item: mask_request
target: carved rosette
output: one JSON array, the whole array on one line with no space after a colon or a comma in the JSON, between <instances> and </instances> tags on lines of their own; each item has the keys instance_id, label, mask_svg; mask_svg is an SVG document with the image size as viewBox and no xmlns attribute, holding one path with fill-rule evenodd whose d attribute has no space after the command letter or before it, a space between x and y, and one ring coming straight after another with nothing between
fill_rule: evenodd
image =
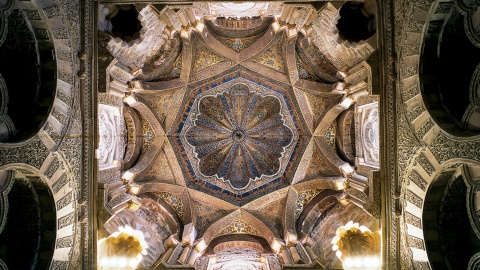
<instances>
[{"instance_id":1,"label":"carved rosette","mask_svg":"<svg viewBox=\"0 0 480 270\"><path fill-rule=\"evenodd\" d=\"M251 91L247 85L242 83L233 84L227 91L218 94L204 96L198 100L198 111L192 115L194 124L185 133L186 142L193 148L201 175L208 177L213 176L230 184L234 189L242 189L248 186L250 182L259 180L266 176L272 177L279 174L286 147L291 144L294 136L292 129L285 125L284 117L281 112L281 101L277 97L270 95L264 95Z\"/></svg>"}]
</instances>

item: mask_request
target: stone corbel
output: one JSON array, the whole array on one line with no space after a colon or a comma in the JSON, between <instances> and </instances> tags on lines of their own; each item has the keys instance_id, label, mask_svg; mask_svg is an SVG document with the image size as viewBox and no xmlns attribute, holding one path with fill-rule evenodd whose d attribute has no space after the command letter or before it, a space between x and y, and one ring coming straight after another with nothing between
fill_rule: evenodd
<instances>
[{"instance_id":1,"label":"stone corbel","mask_svg":"<svg viewBox=\"0 0 480 270\"><path fill-rule=\"evenodd\" d=\"M309 17L307 19L304 23L300 31L306 36L308 37L314 30L312 26L312 24L316 19L317 21L318 16L317 12L315 10L311 10L310 13Z\"/></svg>"},{"instance_id":2,"label":"stone corbel","mask_svg":"<svg viewBox=\"0 0 480 270\"><path fill-rule=\"evenodd\" d=\"M184 245L194 246L194 243L197 236L197 232L195 227L193 223L189 223L184 226L184 228L182 236L181 243Z\"/></svg>"},{"instance_id":3,"label":"stone corbel","mask_svg":"<svg viewBox=\"0 0 480 270\"><path fill-rule=\"evenodd\" d=\"M286 5L285 4L280 15L272 25L272 29L273 29L276 34L286 28L286 22L287 18L290 14L292 11L292 6Z\"/></svg>"}]
</instances>

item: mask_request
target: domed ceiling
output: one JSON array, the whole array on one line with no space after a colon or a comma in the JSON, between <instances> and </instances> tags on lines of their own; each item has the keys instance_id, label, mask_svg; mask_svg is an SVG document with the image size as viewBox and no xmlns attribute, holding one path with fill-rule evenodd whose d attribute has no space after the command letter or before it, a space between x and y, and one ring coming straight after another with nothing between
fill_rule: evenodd
<instances>
[{"instance_id":1,"label":"domed ceiling","mask_svg":"<svg viewBox=\"0 0 480 270\"><path fill-rule=\"evenodd\" d=\"M237 192L243 191L256 181L266 183L282 174L298 138L298 133L283 97L274 95L275 92L264 87L257 85L257 91L251 89L247 81L234 79L233 82L228 82L215 87L197 96L191 108L186 123L181 123L183 127L181 134L182 145L186 153L192 154L190 165L196 169L196 177L213 184L218 180L229 183L231 187L225 187L226 190ZM218 88L225 88L224 92Z\"/></svg>"},{"instance_id":2,"label":"domed ceiling","mask_svg":"<svg viewBox=\"0 0 480 270\"><path fill-rule=\"evenodd\" d=\"M112 187L124 186L126 192L108 192L106 206L118 226L121 202L138 198L159 204L161 211L170 211L181 229L170 231L184 244L192 238L191 245L204 252L198 245L207 245L231 241L228 237L244 235L249 239L240 239L242 243L252 241L265 247L264 252L278 252L311 232L299 220L307 217L306 209L329 213L340 213L345 207L339 202L351 192L365 205L373 202L367 189L369 170L379 168L369 157L378 151L378 117L375 110L378 99L371 95L371 69L364 61L375 49L368 44L343 44L332 36L326 36L335 26L326 29L323 23L333 19L337 9L327 2L318 10L310 5L286 5L277 2L259 3L197 3L190 7L165 6L160 10L153 4L137 10L142 27L137 40L125 41L117 37L104 44L111 56L102 64L106 69L106 96L100 95L101 110L113 112L120 105L124 123L100 125L100 132L125 134L125 141L108 139L112 136L102 135L102 144L123 144L125 151L120 170L100 164L100 168L107 168L117 178L105 181ZM353 68L355 76L343 77L337 73L342 67ZM356 132L366 134L367 145L360 139L356 148ZM107 14L119 6L104 4L102 12ZM186 236L188 223L194 227L195 236ZM365 107L362 113L357 113L352 102ZM304 265L314 265L312 260L302 254ZM362 158L361 169L356 169L355 156ZM102 23L105 32L109 32L108 17ZM369 124L361 131L357 128L364 120ZM143 204L138 211L154 211ZM114 224L109 221L105 225L108 231ZM102 145L100 149L119 149ZM140 186L136 192L132 192L134 186ZM323 202L323 207L313 207Z\"/></svg>"}]
</instances>

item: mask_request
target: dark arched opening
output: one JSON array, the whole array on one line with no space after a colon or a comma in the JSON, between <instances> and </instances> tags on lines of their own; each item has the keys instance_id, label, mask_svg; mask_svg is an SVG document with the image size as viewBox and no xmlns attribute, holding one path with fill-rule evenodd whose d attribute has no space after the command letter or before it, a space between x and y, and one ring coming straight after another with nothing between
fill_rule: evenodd
<instances>
[{"instance_id":1,"label":"dark arched opening","mask_svg":"<svg viewBox=\"0 0 480 270\"><path fill-rule=\"evenodd\" d=\"M457 177L451 172L445 172L436 179L429 188L425 200L425 204L423 216L423 225L425 242L429 260L433 269L467 269L468 264L471 257L480 250L480 242L472 229L467 210L466 201L466 197L467 187L462 176Z\"/></svg>"},{"instance_id":2,"label":"dark arched opening","mask_svg":"<svg viewBox=\"0 0 480 270\"><path fill-rule=\"evenodd\" d=\"M118 37L124 41L129 42L134 40L140 37L140 31L142 27L140 20L138 18L140 13L136 10L135 6L130 4L131 5L115 5L113 11L107 16L107 20L111 22L112 26L111 33L114 37Z\"/></svg>"},{"instance_id":3,"label":"dark arched opening","mask_svg":"<svg viewBox=\"0 0 480 270\"><path fill-rule=\"evenodd\" d=\"M464 21L464 16L454 9L446 22L442 20L431 20L426 29L425 37L420 62L420 66L419 70L422 95L425 105L430 114L437 124L450 134L458 136L471 136L477 134L479 130L471 126L469 127L465 122L469 110L467 110L471 102L471 81L480 59L480 49L471 43L467 36Z\"/></svg>"},{"instance_id":4,"label":"dark arched opening","mask_svg":"<svg viewBox=\"0 0 480 270\"><path fill-rule=\"evenodd\" d=\"M52 108L56 87L56 62L54 58L53 42L51 42L47 29L42 29L34 31L23 10L15 9L8 17L8 29L5 41L0 46L0 73L3 78L8 96L8 101L4 100L3 101L7 107L6 113L14 124L9 136L1 136L0 140L4 142L17 142L25 140L36 134L45 122Z\"/></svg>"},{"instance_id":5,"label":"dark arched opening","mask_svg":"<svg viewBox=\"0 0 480 270\"><path fill-rule=\"evenodd\" d=\"M339 12L340 17L337 22L336 26L339 31L339 37L344 40L357 43L361 41L366 40L375 34L376 30L376 26L375 15L370 12L366 7L365 3L363 2L347 1L341 8Z\"/></svg>"},{"instance_id":6,"label":"dark arched opening","mask_svg":"<svg viewBox=\"0 0 480 270\"><path fill-rule=\"evenodd\" d=\"M25 179L13 179L14 183L8 195L8 200L9 206L6 224L0 235L0 257L10 269L48 269L52 258L55 245L56 217L54 198L48 186L38 177L28 177Z\"/></svg>"}]
</instances>

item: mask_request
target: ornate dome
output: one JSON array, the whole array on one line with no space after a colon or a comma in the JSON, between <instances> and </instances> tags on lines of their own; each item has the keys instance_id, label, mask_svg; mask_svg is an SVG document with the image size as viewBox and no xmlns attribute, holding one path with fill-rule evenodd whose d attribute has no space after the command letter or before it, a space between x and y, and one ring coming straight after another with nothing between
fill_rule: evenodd
<instances>
[{"instance_id":1,"label":"ornate dome","mask_svg":"<svg viewBox=\"0 0 480 270\"><path fill-rule=\"evenodd\" d=\"M184 113L186 117L178 119L177 128L180 137L172 142L178 145L177 155L186 164L184 171L190 179L190 185L216 196L236 196L239 204L248 202L256 194L251 190L260 190L268 188L279 189L284 187L287 164L291 163L292 155L304 142L299 139L299 135L302 131L302 124L296 120L296 114L292 107L290 96L284 87L268 83L259 77L243 72L235 72L226 76L224 81L204 85L191 90L187 104L192 104L184 107ZM227 193L217 194L218 187Z\"/></svg>"},{"instance_id":2,"label":"ornate dome","mask_svg":"<svg viewBox=\"0 0 480 270\"><path fill-rule=\"evenodd\" d=\"M185 134L187 142L193 146L201 174L208 176L214 176L218 179L229 182L234 188L243 189L252 181L258 180L265 176L273 176L279 172L281 159L287 146L291 144L293 137L293 132L289 127L285 126L285 122L281 113L281 103L275 96L265 95L250 91L249 87L243 83L237 83L221 94L205 96L198 101L198 111L195 115L194 126L190 127Z\"/></svg>"}]
</instances>

